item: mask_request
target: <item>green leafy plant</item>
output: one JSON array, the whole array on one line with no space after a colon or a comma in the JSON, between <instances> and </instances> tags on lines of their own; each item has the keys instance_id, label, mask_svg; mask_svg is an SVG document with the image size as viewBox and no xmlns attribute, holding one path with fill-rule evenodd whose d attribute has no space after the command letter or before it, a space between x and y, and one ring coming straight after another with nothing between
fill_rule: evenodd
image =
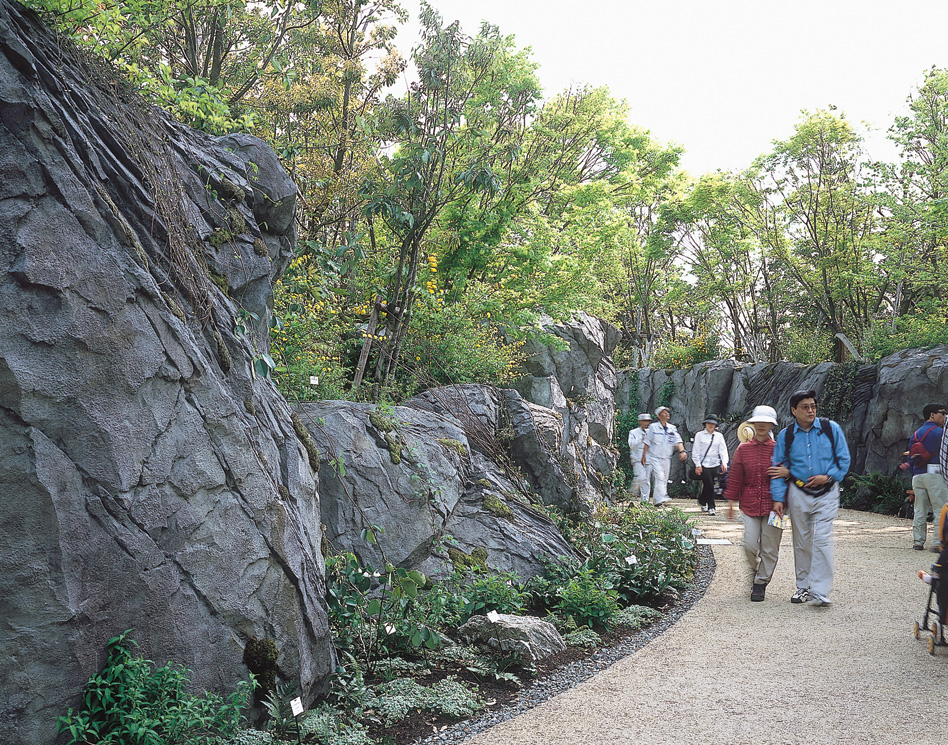
<instances>
[{"instance_id":1,"label":"green leafy plant","mask_svg":"<svg viewBox=\"0 0 948 745\"><path fill-rule=\"evenodd\" d=\"M618 609L618 594L603 577L597 576L590 568L581 568L568 583L557 590L558 601L554 604L554 609L561 614L572 616L581 624L605 626Z\"/></svg>"},{"instance_id":2,"label":"green leafy plant","mask_svg":"<svg viewBox=\"0 0 948 745\"><path fill-rule=\"evenodd\" d=\"M564 642L568 647L589 648L594 648L600 646L602 642L602 637L592 629L584 627L568 633L564 637Z\"/></svg>"},{"instance_id":3,"label":"green leafy plant","mask_svg":"<svg viewBox=\"0 0 948 745\"><path fill-rule=\"evenodd\" d=\"M510 614L518 614L523 611L526 596L516 575L508 573L499 573L474 568L467 576L455 577L454 582L458 590L461 607L459 622L463 623L472 616L493 611Z\"/></svg>"},{"instance_id":4,"label":"green leafy plant","mask_svg":"<svg viewBox=\"0 0 948 745\"><path fill-rule=\"evenodd\" d=\"M676 384L671 380L666 380L660 388L657 397L658 406L668 406L676 391Z\"/></svg>"},{"instance_id":5,"label":"green leafy plant","mask_svg":"<svg viewBox=\"0 0 948 745\"><path fill-rule=\"evenodd\" d=\"M425 621L423 610L418 601L420 591L428 582L427 577L418 571L395 567L388 562L380 573L361 562L353 553L327 557L327 600L330 622L335 633L337 647L350 652L371 669L376 659L407 649L434 649L441 644L441 635ZM375 530L364 529L364 537L374 543Z\"/></svg>"},{"instance_id":6,"label":"green leafy plant","mask_svg":"<svg viewBox=\"0 0 948 745\"><path fill-rule=\"evenodd\" d=\"M101 672L90 678L83 691L81 707L59 718L59 731L67 735L69 745L78 745L87 743L127 745L132 743L146 745L197 745L206 743L209 736L230 736L236 732L252 689L252 682L241 682L235 692L226 698L210 693L199 696L188 694L189 670L171 663L158 667L151 661L132 653L131 646L135 644L127 631L107 641L107 660Z\"/></svg>"},{"instance_id":7,"label":"green leafy plant","mask_svg":"<svg viewBox=\"0 0 948 745\"><path fill-rule=\"evenodd\" d=\"M621 627L633 630L638 630L653 623L662 617L662 612L648 606L632 605L618 611L613 617L610 622L611 627Z\"/></svg>"},{"instance_id":8,"label":"green leafy plant","mask_svg":"<svg viewBox=\"0 0 948 745\"><path fill-rule=\"evenodd\" d=\"M694 335L675 340L669 339L662 343L655 353L654 360L654 366L662 368L687 369L699 363L721 358L720 337L707 323L702 321Z\"/></svg>"},{"instance_id":9,"label":"green leafy plant","mask_svg":"<svg viewBox=\"0 0 948 745\"><path fill-rule=\"evenodd\" d=\"M474 691L451 676L430 687L425 686L410 678L399 678L379 685L377 689L379 697L378 712L385 724L389 725L404 718L411 711L429 711L457 718L471 716L483 707L483 703Z\"/></svg>"},{"instance_id":10,"label":"green leafy plant","mask_svg":"<svg viewBox=\"0 0 948 745\"><path fill-rule=\"evenodd\" d=\"M457 645L450 647L445 647L432 654L434 660L444 663L459 665L465 670L479 677L512 683L519 686L521 682L517 675L506 669L516 662L516 658L512 656L502 657L480 653L474 646Z\"/></svg>"},{"instance_id":11,"label":"green leafy plant","mask_svg":"<svg viewBox=\"0 0 948 745\"><path fill-rule=\"evenodd\" d=\"M867 474L849 474L841 494L841 506L852 509L869 510L878 513L894 515L902 509L907 500L907 483L896 477L888 476L879 472L871 472Z\"/></svg>"},{"instance_id":12,"label":"green leafy plant","mask_svg":"<svg viewBox=\"0 0 948 745\"><path fill-rule=\"evenodd\" d=\"M617 594L621 606L658 598L670 588L682 589L692 576L696 560L695 545L690 533L691 527L680 511L641 509L636 506L626 508L603 506L588 519L566 524L564 534L577 551L586 558L581 563L571 562L547 563L543 577L533 579L526 584L538 606L559 610L562 588L585 571L600 579Z\"/></svg>"},{"instance_id":13,"label":"green leafy plant","mask_svg":"<svg viewBox=\"0 0 948 745\"><path fill-rule=\"evenodd\" d=\"M294 718L290 702L291 698L295 692L295 685L284 683L276 686L264 699L264 707L269 718L267 724L268 730L274 733L279 738L289 734L294 722Z\"/></svg>"}]
</instances>

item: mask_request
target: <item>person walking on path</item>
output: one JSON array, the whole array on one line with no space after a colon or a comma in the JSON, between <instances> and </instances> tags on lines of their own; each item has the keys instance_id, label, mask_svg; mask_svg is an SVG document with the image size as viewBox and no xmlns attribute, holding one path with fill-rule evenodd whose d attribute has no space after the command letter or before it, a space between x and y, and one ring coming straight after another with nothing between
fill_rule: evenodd
<instances>
[{"instance_id":1,"label":"person walking on path","mask_svg":"<svg viewBox=\"0 0 948 745\"><path fill-rule=\"evenodd\" d=\"M631 463L633 470L633 479L630 490L633 496L640 499L641 503L645 504L649 502L651 490L649 468L643 461L642 455L644 450L646 432L653 419L649 413L643 413L638 416L639 426L629 431L628 442Z\"/></svg>"},{"instance_id":2,"label":"person walking on path","mask_svg":"<svg viewBox=\"0 0 948 745\"><path fill-rule=\"evenodd\" d=\"M815 390L798 390L792 394L789 401L790 411L795 420L777 436L770 470L773 510L781 517L788 508L791 524L796 580L796 591L791 598L792 603L807 603L817 606L829 606L833 582L833 523L839 509L839 484L848 472L851 458L843 432L838 423L825 418L816 418L817 404Z\"/></svg>"},{"instance_id":3,"label":"person walking on path","mask_svg":"<svg viewBox=\"0 0 948 745\"><path fill-rule=\"evenodd\" d=\"M650 476L654 478L653 501L656 506L662 506L671 500L667 493L667 487L670 470L671 456L677 450L679 459L684 462L688 458L682 439L675 426L669 423L671 413L668 407L661 406L655 411L659 421L651 423L646 431L641 463L649 468Z\"/></svg>"},{"instance_id":4,"label":"person walking on path","mask_svg":"<svg viewBox=\"0 0 948 745\"><path fill-rule=\"evenodd\" d=\"M934 513L935 519L931 550L935 553L941 553L941 542L937 527L937 520L942 508L948 499L948 486L943 478L942 461L940 457L946 414L946 405L942 403L930 403L923 408L924 423L911 436L908 462L901 465L902 469L912 468L912 487L914 494L913 542L915 550L923 550L927 536L927 516L930 509Z\"/></svg>"},{"instance_id":5,"label":"person walking on path","mask_svg":"<svg viewBox=\"0 0 948 745\"><path fill-rule=\"evenodd\" d=\"M702 509L712 516L716 514L715 490L718 474L727 472L729 460L727 448L723 435L716 431L718 421L716 415L710 414L703 422L705 429L696 433L691 455L692 459L695 464L695 471L702 481L702 491L698 498L698 502Z\"/></svg>"},{"instance_id":6,"label":"person walking on path","mask_svg":"<svg viewBox=\"0 0 948 745\"><path fill-rule=\"evenodd\" d=\"M744 527L743 543L745 556L753 574L750 601L757 602L764 601L766 589L772 578L777 562L783 530L769 523L773 503L771 498L769 469L771 465L775 443L770 433L777 424L776 411L771 407L762 405L756 407L748 421L754 428L754 437L738 446L732 461L724 496L728 501L728 520L734 520L734 502L738 503Z\"/></svg>"}]
</instances>

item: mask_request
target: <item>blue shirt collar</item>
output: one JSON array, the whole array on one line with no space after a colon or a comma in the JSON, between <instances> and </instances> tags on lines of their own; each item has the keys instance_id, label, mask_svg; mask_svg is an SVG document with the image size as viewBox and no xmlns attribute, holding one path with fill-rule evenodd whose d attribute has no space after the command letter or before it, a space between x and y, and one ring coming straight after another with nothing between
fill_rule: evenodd
<instances>
[{"instance_id":1,"label":"blue shirt collar","mask_svg":"<svg viewBox=\"0 0 948 745\"><path fill-rule=\"evenodd\" d=\"M822 432L822 425L821 421L819 417L817 417L812 424L810 429L813 430L815 429L817 433ZM794 432L801 432L805 434L809 432L802 429L795 418L793 425L795 429Z\"/></svg>"}]
</instances>

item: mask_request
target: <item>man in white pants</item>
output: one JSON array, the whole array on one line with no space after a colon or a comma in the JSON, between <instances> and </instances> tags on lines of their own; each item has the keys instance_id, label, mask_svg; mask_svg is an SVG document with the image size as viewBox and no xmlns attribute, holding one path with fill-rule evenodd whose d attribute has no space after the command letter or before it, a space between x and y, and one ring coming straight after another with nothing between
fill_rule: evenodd
<instances>
[{"instance_id":1,"label":"man in white pants","mask_svg":"<svg viewBox=\"0 0 948 745\"><path fill-rule=\"evenodd\" d=\"M633 469L633 478L630 490L633 497L639 497L643 504L649 502L651 492L649 467L642 462L646 432L652 420L651 414L643 413L638 416L639 427L630 430L628 440L631 464Z\"/></svg>"},{"instance_id":2,"label":"man in white pants","mask_svg":"<svg viewBox=\"0 0 948 745\"><path fill-rule=\"evenodd\" d=\"M839 508L839 485L849 469L851 458L844 434L836 422L816 417L817 404L814 390L799 390L790 396L790 411L795 420L776 437L772 466L769 470L774 513L783 516L785 504L790 514L797 589L791 599L791 603L825 607L831 605L829 596L833 586L834 563L833 556L833 524Z\"/></svg>"},{"instance_id":3,"label":"man in white pants","mask_svg":"<svg viewBox=\"0 0 948 745\"><path fill-rule=\"evenodd\" d=\"M653 503L659 507L670 501L667 491L672 454L677 450L679 459L684 462L688 457L681 437L675 425L670 424L670 409L661 405L656 411L659 422L653 422L646 431L645 440L641 462L649 468L650 474L654 479Z\"/></svg>"}]
</instances>

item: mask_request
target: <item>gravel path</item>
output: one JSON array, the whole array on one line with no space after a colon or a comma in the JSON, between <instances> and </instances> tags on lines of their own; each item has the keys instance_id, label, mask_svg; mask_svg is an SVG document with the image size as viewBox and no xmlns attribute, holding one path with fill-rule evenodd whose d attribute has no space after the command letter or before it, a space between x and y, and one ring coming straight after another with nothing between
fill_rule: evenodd
<instances>
[{"instance_id":1,"label":"gravel path","mask_svg":"<svg viewBox=\"0 0 948 745\"><path fill-rule=\"evenodd\" d=\"M714 518L698 512L694 502L677 502L678 506L695 516L706 537L729 538L734 544L713 546L716 571L706 593L682 618L644 647L574 687L465 741L470 745L576 745L588 743L777 745L815 742L884 745L944 745L948 740L948 648L937 649L935 658L929 656L925 639L914 640L911 623L923 611L928 589L914 574L928 568L935 555L913 551L910 520L842 510L836 524L836 584L830 609L789 604L794 585L789 530L784 537L780 560L765 603L749 603L749 575L740 546L741 522L728 522L723 510Z\"/></svg>"}]
</instances>

